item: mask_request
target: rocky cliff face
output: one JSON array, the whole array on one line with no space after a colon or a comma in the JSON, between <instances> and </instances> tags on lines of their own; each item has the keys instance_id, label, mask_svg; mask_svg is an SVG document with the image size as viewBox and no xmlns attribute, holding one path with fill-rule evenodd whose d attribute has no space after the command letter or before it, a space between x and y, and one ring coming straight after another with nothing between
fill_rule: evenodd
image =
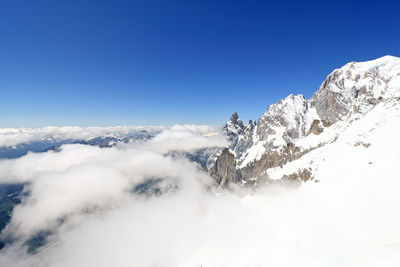
<instances>
[{"instance_id":1,"label":"rocky cliff face","mask_svg":"<svg viewBox=\"0 0 400 267\"><path fill-rule=\"evenodd\" d=\"M343 67L332 72L322 84L315 94L310 99L310 106L315 108L318 115L323 120L333 123L353 113L364 113L370 110L378 102L388 98L396 87L396 83L399 78L399 68L398 63L399 59L391 56L386 56L376 60L360 63L352 62L347 64Z\"/></svg>"},{"instance_id":2,"label":"rocky cliff face","mask_svg":"<svg viewBox=\"0 0 400 267\"><path fill-rule=\"evenodd\" d=\"M211 175L215 178L218 184L222 187L223 187L230 183L236 183L240 181L241 179L241 175L240 170L236 170L236 164L234 155L227 148L222 151L221 155L217 158L216 162L210 170Z\"/></svg>"},{"instance_id":3,"label":"rocky cliff face","mask_svg":"<svg viewBox=\"0 0 400 267\"><path fill-rule=\"evenodd\" d=\"M334 70L321 85L313 96L308 100L302 95L291 95L268 107L265 113L258 119L257 123L250 121L246 127L235 112L224 126L223 129L230 143L229 148L221 154L212 168L211 174L221 183L225 185L231 182L240 181L244 183L255 179L268 178L265 170L283 165L299 158L308 152L336 140L339 134L355 120L365 115L378 103L400 96L400 58L387 56L367 62L351 62L339 69Z\"/></svg>"}]
</instances>

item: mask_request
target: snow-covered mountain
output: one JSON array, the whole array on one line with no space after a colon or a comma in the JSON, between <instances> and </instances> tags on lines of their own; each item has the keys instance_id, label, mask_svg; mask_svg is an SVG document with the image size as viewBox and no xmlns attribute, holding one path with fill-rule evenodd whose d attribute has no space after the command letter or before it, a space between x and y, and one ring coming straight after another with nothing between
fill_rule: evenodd
<instances>
[{"instance_id":1,"label":"snow-covered mountain","mask_svg":"<svg viewBox=\"0 0 400 267\"><path fill-rule=\"evenodd\" d=\"M317 155L327 144L338 143L339 137L350 132L359 134L367 138L369 134L365 129L372 131L379 125L386 124L385 117L398 118L400 103L400 58L389 56L385 56L375 60L364 62L351 62L329 74L313 96L308 100L302 95L291 95L268 107L264 114L255 122L250 121L246 127L235 112L222 128L230 143L229 148L223 151L210 171L217 181L226 181L247 183L251 181L258 181L263 178L267 180L284 178L294 180L306 180L314 178L314 164L304 162L305 155ZM361 140L355 140L356 144L362 144L362 148L369 146ZM362 129L358 129L356 125L364 125ZM303 162L297 165L293 162Z\"/></svg>"}]
</instances>

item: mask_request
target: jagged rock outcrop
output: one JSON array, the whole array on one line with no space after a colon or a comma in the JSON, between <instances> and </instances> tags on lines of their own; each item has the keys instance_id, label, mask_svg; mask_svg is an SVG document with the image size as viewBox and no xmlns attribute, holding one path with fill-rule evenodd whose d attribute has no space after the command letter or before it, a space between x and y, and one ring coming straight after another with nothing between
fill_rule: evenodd
<instances>
[{"instance_id":1,"label":"jagged rock outcrop","mask_svg":"<svg viewBox=\"0 0 400 267\"><path fill-rule=\"evenodd\" d=\"M320 125L320 121L318 120L313 120L313 121L307 134L308 135L312 133L313 134L318 135L322 133L324 129Z\"/></svg>"},{"instance_id":2,"label":"jagged rock outcrop","mask_svg":"<svg viewBox=\"0 0 400 267\"><path fill-rule=\"evenodd\" d=\"M314 179L312 175L312 172L310 168L306 169L301 169L288 175L283 175L281 179L278 182L283 185L292 187L296 187L300 186L303 182L306 182Z\"/></svg>"},{"instance_id":3,"label":"jagged rock outcrop","mask_svg":"<svg viewBox=\"0 0 400 267\"><path fill-rule=\"evenodd\" d=\"M317 147L312 147L307 149L303 149L294 145L294 144L290 142L285 145L280 151L274 150L269 150L258 160L252 162L244 167L240 169L242 176L243 181L245 181L259 177L260 178L266 178L261 176L267 169L277 167L281 167L285 164L294 160L298 159L302 156L310 151L315 149Z\"/></svg>"},{"instance_id":4,"label":"jagged rock outcrop","mask_svg":"<svg viewBox=\"0 0 400 267\"><path fill-rule=\"evenodd\" d=\"M321 134L324 130L325 126L326 127L332 126L330 125L332 124L324 120L321 121L316 119L311 123L311 125L308 131L307 136L312 133L312 134L317 135Z\"/></svg>"},{"instance_id":5,"label":"jagged rock outcrop","mask_svg":"<svg viewBox=\"0 0 400 267\"><path fill-rule=\"evenodd\" d=\"M235 146L232 150L234 154L238 159L242 158L244 153L246 153L247 149L250 147L254 144L253 137L254 132L255 128L255 124L250 120L249 123L244 129L242 133L239 137Z\"/></svg>"},{"instance_id":6,"label":"jagged rock outcrop","mask_svg":"<svg viewBox=\"0 0 400 267\"><path fill-rule=\"evenodd\" d=\"M243 123L239 118L237 113L236 112L232 114L230 118L226 123L223 128L223 130L230 144L230 149L234 149L236 146L238 142L238 140L242 134L245 128L245 127Z\"/></svg>"},{"instance_id":7,"label":"jagged rock outcrop","mask_svg":"<svg viewBox=\"0 0 400 267\"><path fill-rule=\"evenodd\" d=\"M235 165L241 174L241 181L245 182L265 174L267 169L283 165L300 157L306 153L325 144L336 140L335 135L323 134L329 139L307 145L307 139L319 136L322 132L339 131L341 127L346 127L346 122L339 127L329 127L337 122L346 119L351 123L352 119L366 114L378 103L393 98L399 97L400 87L400 58L386 56L378 59L366 62L351 62L329 74L313 96L308 100L302 95L291 95L268 107L265 113L259 118L257 124L250 121L248 125L244 126L237 113L233 114L231 118L224 126L225 133L230 143L229 150L236 164L230 163L230 167ZM224 177L223 180L218 176L217 181L237 181L237 178ZM226 151L221 157L227 157Z\"/></svg>"},{"instance_id":8,"label":"jagged rock outcrop","mask_svg":"<svg viewBox=\"0 0 400 267\"><path fill-rule=\"evenodd\" d=\"M236 169L236 164L234 155L227 148L222 151L222 152L211 169L210 170L210 174L215 178L217 182L221 187L225 187L227 185L232 182L235 183L240 181L241 179L241 175L240 171Z\"/></svg>"},{"instance_id":9,"label":"jagged rock outcrop","mask_svg":"<svg viewBox=\"0 0 400 267\"><path fill-rule=\"evenodd\" d=\"M310 169L302 169L289 175L284 175L282 178L283 181L301 181L305 182L312 179L312 174Z\"/></svg>"}]
</instances>

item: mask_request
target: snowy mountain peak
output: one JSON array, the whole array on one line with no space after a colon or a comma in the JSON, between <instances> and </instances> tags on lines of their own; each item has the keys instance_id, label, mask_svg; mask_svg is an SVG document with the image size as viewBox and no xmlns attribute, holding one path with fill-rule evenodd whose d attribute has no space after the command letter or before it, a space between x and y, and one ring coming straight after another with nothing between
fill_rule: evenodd
<instances>
[{"instance_id":1,"label":"snowy mountain peak","mask_svg":"<svg viewBox=\"0 0 400 267\"><path fill-rule=\"evenodd\" d=\"M311 107L315 107L318 114L321 118L331 123L333 123L353 113L362 113L364 114L372 108L378 102L399 94L400 82L400 58L390 56L386 56L372 61L362 62L351 62L339 69L334 70L321 85L316 93L311 97L310 102Z\"/></svg>"},{"instance_id":2,"label":"snowy mountain peak","mask_svg":"<svg viewBox=\"0 0 400 267\"><path fill-rule=\"evenodd\" d=\"M228 131L236 133L241 133L245 127L243 123L239 118L238 114L236 112L232 114L229 120L225 123L225 127Z\"/></svg>"},{"instance_id":3,"label":"snowy mountain peak","mask_svg":"<svg viewBox=\"0 0 400 267\"><path fill-rule=\"evenodd\" d=\"M355 64L365 69L368 69L376 67L387 66L390 68L392 68L395 66L399 66L400 64L400 58L394 56L388 55L372 60L363 62L351 62L347 64Z\"/></svg>"},{"instance_id":4,"label":"snowy mountain peak","mask_svg":"<svg viewBox=\"0 0 400 267\"><path fill-rule=\"evenodd\" d=\"M400 58L390 56L386 56L366 62L351 62L329 74L313 96L308 100L302 95L290 95L269 106L254 126L251 122L246 128L235 112L223 128L230 142L229 150L234 155L236 168L242 171L241 178L243 182L257 177L267 168L271 168L282 165L326 144L335 141L340 132L347 127L355 120L361 118L381 102L394 99L396 104L400 96Z\"/></svg>"},{"instance_id":5,"label":"snowy mountain peak","mask_svg":"<svg viewBox=\"0 0 400 267\"><path fill-rule=\"evenodd\" d=\"M278 101L278 102L269 106L263 116L267 116L273 114L275 114L279 112L283 112L285 116L288 116L305 113L307 109L307 102L303 95L300 94L296 96L292 94L287 97Z\"/></svg>"},{"instance_id":6,"label":"snowy mountain peak","mask_svg":"<svg viewBox=\"0 0 400 267\"><path fill-rule=\"evenodd\" d=\"M306 125L306 116L308 109L308 104L303 95L298 95L296 96L292 94L285 98L280 100L276 103L269 106L264 114L260 118L258 122L257 133L260 139L270 141L278 141L275 137L279 136L281 142L277 143L271 143L272 146L276 146L286 142L293 138L295 138L305 135L305 130L304 125ZM271 139L274 135L275 140Z\"/></svg>"},{"instance_id":7,"label":"snowy mountain peak","mask_svg":"<svg viewBox=\"0 0 400 267\"><path fill-rule=\"evenodd\" d=\"M234 123L238 123L239 119L237 112L235 112L231 115L230 120L230 121Z\"/></svg>"},{"instance_id":8,"label":"snowy mountain peak","mask_svg":"<svg viewBox=\"0 0 400 267\"><path fill-rule=\"evenodd\" d=\"M243 123L239 118L238 114L235 112L231 115L230 119L224 124L223 131L227 137L228 140L231 145L230 146L231 149L236 146L237 143L240 135L242 134L245 129L245 127Z\"/></svg>"}]
</instances>

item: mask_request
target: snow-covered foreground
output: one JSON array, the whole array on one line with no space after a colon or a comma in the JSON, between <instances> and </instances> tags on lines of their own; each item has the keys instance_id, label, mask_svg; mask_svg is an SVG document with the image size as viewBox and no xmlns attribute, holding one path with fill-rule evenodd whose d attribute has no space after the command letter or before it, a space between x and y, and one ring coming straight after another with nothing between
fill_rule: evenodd
<instances>
[{"instance_id":1,"label":"snow-covered foreground","mask_svg":"<svg viewBox=\"0 0 400 267\"><path fill-rule=\"evenodd\" d=\"M3 236L12 236L16 241L0 251L0 266L122 266L230 266L400 266L400 195L398 191L400 184L400 142L397 131L400 127L400 103L397 97L377 105L363 117L342 128L337 137L322 134L315 138L331 142L280 168L269 169L269 176L277 178L306 166L312 168L316 180L303 184L299 189L290 189L278 186L266 186L250 191L238 187L232 192L227 191L217 192L212 188L213 180L195 165L184 158L173 158L165 154L166 149L171 150L180 143L171 142L171 136L166 135L153 144L126 145L103 149L79 145L65 145L60 152L29 154L19 159L0 161L0 178L2 182L21 181L30 183L30 194L15 210L10 224L3 232ZM159 196L145 197L132 194L132 187L150 177L165 177L179 186ZM37 231L51 231L47 243L34 254L27 253L24 242ZM189 135L184 146L180 145L179 149L186 150L207 144L207 139L199 139L191 144Z\"/></svg>"}]
</instances>

